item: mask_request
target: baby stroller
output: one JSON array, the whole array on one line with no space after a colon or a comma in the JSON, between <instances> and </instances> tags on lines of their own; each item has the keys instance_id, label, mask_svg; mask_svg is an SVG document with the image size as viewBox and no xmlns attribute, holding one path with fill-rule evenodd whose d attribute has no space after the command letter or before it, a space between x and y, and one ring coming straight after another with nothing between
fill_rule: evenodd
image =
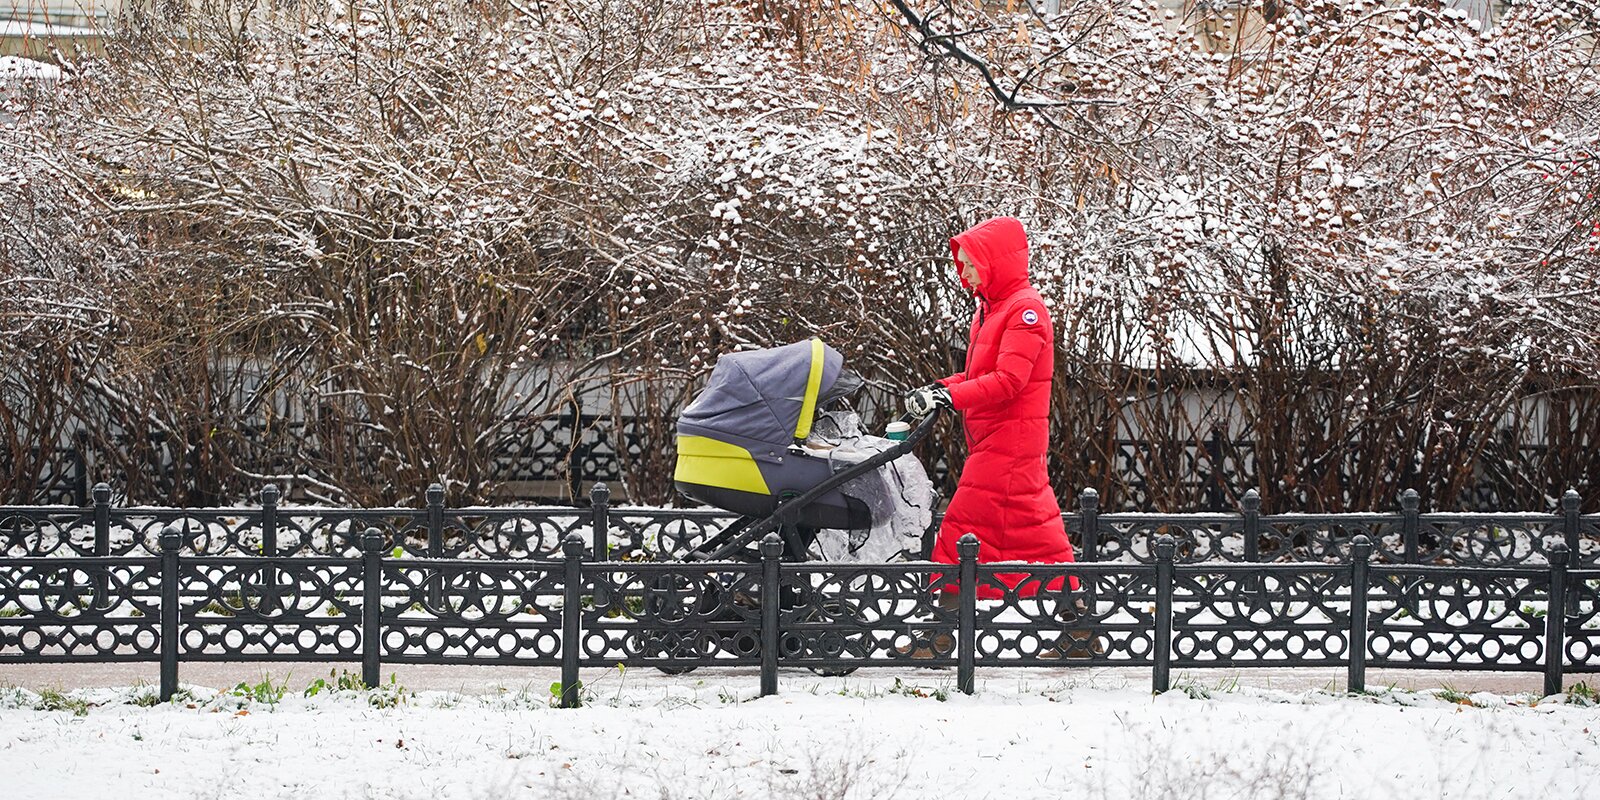
<instances>
[{"instance_id":1,"label":"baby stroller","mask_svg":"<svg viewBox=\"0 0 1600 800\"><path fill-rule=\"evenodd\" d=\"M785 561L806 561L820 529L860 529L872 526L871 512L862 501L841 491L848 483L907 454L931 432L938 414L923 418L902 441L856 463L842 464L804 445L819 412L852 395L862 384L861 379L843 368L843 356L816 338L780 347L720 356L705 388L677 420L678 459L674 479L677 490L689 498L741 515L727 528L685 554L688 561L759 561L759 542L771 531L783 537ZM670 624L673 620L698 617L703 621L745 614L760 602L735 589L730 604L728 587L704 586L685 594L680 587L660 585L645 604L652 622ZM724 637L713 645L736 653L753 652L756 644L744 635ZM804 587L788 587L779 598L787 611L809 602ZM678 673L690 668L662 667L663 672ZM668 654L675 648L653 647L658 652Z\"/></svg>"},{"instance_id":2,"label":"baby stroller","mask_svg":"<svg viewBox=\"0 0 1600 800\"><path fill-rule=\"evenodd\" d=\"M908 453L931 432L937 414L924 418L904 441L866 460L843 466L804 445L818 412L851 395L863 384L860 378L842 368L842 356L816 338L781 347L720 356L705 389L682 413L677 422L679 454L674 478L676 490L690 498L741 515L740 519L686 556L688 560L752 560L758 557L754 545L773 530L783 536L785 561L804 561L819 528L852 529L868 527L872 521L866 505L839 490L850 481Z\"/></svg>"}]
</instances>

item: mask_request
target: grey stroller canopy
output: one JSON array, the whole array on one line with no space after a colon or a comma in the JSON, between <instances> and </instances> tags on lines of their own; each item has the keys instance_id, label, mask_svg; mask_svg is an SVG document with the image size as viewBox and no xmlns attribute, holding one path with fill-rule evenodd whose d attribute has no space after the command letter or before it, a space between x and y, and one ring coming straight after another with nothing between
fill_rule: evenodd
<instances>
[{"instance_id":1,"label":"grey stroller canopy","mask_svg":"<svg viewBox=\"0 0 1600 800\"><path fill-rule=\"evenodd\" d=\"M818 409L857 390L863 382L857 375L843 368L843 356L816 338L779 347L720 355L703 391L679 416L677 424L679 434L719 439L735 436L775 445L787 445L808 437Z\"/></svg>"}]
</instances>

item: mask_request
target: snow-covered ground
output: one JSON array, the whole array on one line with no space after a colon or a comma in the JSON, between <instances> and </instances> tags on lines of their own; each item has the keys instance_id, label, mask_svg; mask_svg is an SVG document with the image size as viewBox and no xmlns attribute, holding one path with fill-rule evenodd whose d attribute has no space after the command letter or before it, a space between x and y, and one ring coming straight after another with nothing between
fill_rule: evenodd
<instances>
[{"instance_id":1,"label":"snow-covered ground","mask_svg":"<svg viewBox=\"0 0 1600 800\"><path fill-rule=\"evenodd\" d=\"M1366 798L1576 798L1596 796L1591 781L1600 765L1600 710L1571 691L1567 697L1388 689L1350 697L1319 690L1246 686L1214 672L1179 676L1173 691L1155 698L1127 674L1085 670L984 672L972 698L953 691L953 673L924 671L829 679L786 670L777 697L756 698L751 675L709 671L671 678L652 673L586 673L589 706L574 711L551 708L548 682L454 690L305 691L313 676L293 675L279 700L270 685L224 690L186 687L187 696L168 705L154 704L150 687L85 689L60 693L0 689L0 778L6 798L281 797L354 798L928 798Z\"/></svg>"}]
</instances>

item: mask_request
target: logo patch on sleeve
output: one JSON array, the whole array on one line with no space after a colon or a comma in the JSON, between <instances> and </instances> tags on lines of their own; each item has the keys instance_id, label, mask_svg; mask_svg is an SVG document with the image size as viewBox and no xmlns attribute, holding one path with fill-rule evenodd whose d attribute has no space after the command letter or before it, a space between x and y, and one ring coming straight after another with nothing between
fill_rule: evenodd
<instances>
[{"instance_id":1,"label":"logo patch on sleeve","mask_svg":"<svg viewBox=\"0 0 1600 800\"><path fill-rule=\"evenodd\" d=\"M1028 309L1023 312L1021 316L1022 321L1026 324L1032 325L1038 323L1038 315L1036 311L1031 309Z\"/></svg>"}]
</instances>

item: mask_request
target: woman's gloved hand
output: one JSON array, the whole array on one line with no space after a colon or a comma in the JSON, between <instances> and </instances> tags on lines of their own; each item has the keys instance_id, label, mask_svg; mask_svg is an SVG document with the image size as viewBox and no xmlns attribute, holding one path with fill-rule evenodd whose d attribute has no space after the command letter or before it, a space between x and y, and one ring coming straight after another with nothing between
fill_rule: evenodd
<instances>
[{"instance_id":1,"label":"woman's gloved hand","mask_svg":"<svg viewBox=\"0 0 1600 800\"><path fill-rule=\"evenodd\" d=\"M905 398L905 406L908 412L917 417L924 417L933 412L936 407L950 407L952 403L948 389L940 384L930 384L930 385L916 389L907 394Z\"/></svg>"}]
</instances>

